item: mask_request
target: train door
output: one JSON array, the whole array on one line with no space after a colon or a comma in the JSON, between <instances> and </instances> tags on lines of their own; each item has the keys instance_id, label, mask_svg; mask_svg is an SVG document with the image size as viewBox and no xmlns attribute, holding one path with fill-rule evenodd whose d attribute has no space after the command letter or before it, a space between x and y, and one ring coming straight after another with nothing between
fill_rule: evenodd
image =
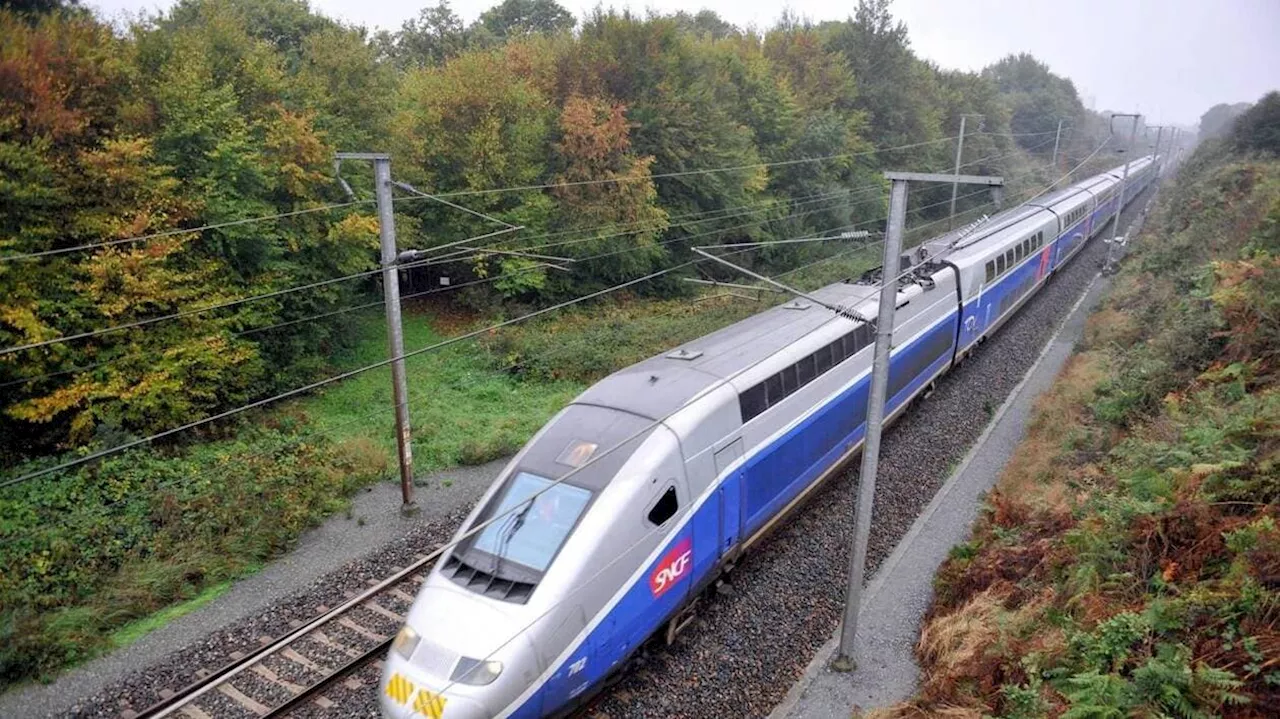
<instances>
[{"instance_id":1,"label":"train door","mask_svg":"<svg viewBox=\"0 0 1280 719\"><path fill-rule=\"evenodd\" d=\"M719 522L717 560L734 549L739 541L741 522L741 484L743 473L740 467L724 479L717 490ZM717 476L723 474L724 470L740 458L743 452L743 440L739 438L715 453L715 461Z\"/></svg>"}]
</instances>

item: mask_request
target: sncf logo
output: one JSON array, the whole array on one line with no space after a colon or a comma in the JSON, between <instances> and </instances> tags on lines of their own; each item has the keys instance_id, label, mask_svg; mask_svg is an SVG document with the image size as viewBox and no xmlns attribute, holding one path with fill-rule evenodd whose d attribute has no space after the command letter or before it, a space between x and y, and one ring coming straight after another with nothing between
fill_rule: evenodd
<instances>
[{"instance_id":1,"label":"sncf logo","mask_svg":"<svg viewBox=\"0 0 1280 719\"><path fill-rule=\"evenodd\" d=\"M660 597L689 573L692 561L692 542L691 537L686 537L667 553L658 563L650 578L650 587L654 598Z\"/></svg>"}]
</instances>

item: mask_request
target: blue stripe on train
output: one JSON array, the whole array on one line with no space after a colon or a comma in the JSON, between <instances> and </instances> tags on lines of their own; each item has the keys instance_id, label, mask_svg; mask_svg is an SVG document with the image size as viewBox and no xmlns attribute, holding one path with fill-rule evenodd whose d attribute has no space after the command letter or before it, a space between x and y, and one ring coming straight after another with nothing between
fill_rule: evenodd
<instances>
[{"instance_id":1,"label":"blue stripe on train","mask_svg":"<svg viewBox=\"0 0 1280 719\"><path fill-rule=\"evenodd\" d=\"M713 571L723 551L760 528L820 476L828 467L863 439L869 382L869 373L751 457L731 475L722 479L709 499L695 509L657 555L661 558L647 569L606 616L536 692L511 715L523 719L554 712L602 680L665 621L688 597L688 593ZM958 314L952 313L894 355L890 367L890 392L886 412L894 411L951 362ZM648 580L672 550L686 540L692 541L692 571L675 587L655 599Z\"/></svg>"},{"instance_id":2,"label":"blue stripe on train","mask_svg":"<svg viewBox=\"0 0 1280 719\"><path fill-rule=\"evenodd\" d=\"M712 497L695 509L658 554L661 559L649 568L556 671L510 716L520 719L533 719L558 710L601 681L680 606L691 589L710 574L723 551L762 526L820 476L828 466L863 439L869 377L864 377L744 463L734 474L721 480ZM1031 260L1004 277L958 313L953 313L892 358L888 412L895 410L949 363L959 322L991 313L1001 300L1031 274L1042 273L1043 264ZM672 549L688 539L692 544L693 571L676 587L655 599L647 580ZM1090 214L1089 234L1097 231L1114 210L1117 200L1113 198ZM986 325L971 330L967 325L961 335L961 347L975 340L996 317L990 317ZM1051 251L1057 240L1040 252ZM1069 252L1061 254L1061 262L1070 256ZM935 355L940 346L947 351Z\"/></svg>"}]
</instances>

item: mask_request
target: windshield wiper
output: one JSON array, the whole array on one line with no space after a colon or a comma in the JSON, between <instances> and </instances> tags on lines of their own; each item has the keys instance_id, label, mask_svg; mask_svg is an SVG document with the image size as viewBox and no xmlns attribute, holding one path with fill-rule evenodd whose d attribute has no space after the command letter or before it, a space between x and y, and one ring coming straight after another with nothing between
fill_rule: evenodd
<instances>
[{"instance_id":1,"label":"windshield wiper","mask_svg":"<svg viewBox=\"0 0 1280 719\"><path fill-rule=\"evenodd\" d=\"M525 520L537 497L528 500L524 507L509 518L509 523L505 527L499 542L498 550L496 554L492 574L495 579L499 577L502 563L505 559L510 543L515 535L524 524Z\"/></svg>"}]
</instances>

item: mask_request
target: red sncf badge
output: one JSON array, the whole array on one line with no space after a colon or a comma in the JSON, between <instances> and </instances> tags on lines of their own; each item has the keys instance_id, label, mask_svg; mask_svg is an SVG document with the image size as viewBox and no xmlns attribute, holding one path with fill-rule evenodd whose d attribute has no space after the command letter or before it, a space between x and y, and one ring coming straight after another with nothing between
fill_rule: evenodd
<instances>
[{"instance_id":1,"label":"red sncf badge","mask_svg":"<svg viewBox=\"0 0 1280 719\"><path fill-rule=\"evenodd\" d=\"M658 598L674 586L690 572L692 561L692 542L691 537L686 537L675 546L659 561L650 577L650 587L654 598Z\"/></svg>"}]
</instances>

